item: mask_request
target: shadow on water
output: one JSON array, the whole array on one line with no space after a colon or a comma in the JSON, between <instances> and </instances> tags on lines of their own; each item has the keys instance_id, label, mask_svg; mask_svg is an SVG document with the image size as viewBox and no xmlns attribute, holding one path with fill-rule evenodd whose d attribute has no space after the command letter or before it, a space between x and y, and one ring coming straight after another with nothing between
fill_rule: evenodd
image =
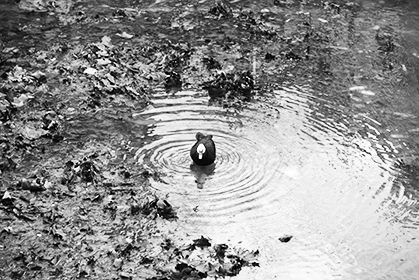
<instances>
[{"instance_id":1,"label":"shadow on water","mask_svg":"<svg viewBox=\"0 0 419 280\"><path fill-rule=\"evenodd\" d=\"M204 188L205 180L206 182L207 177L213 174L215 169L216 164L214 163L210 165L206 166L199 166L194 163L190 165L190 168L191 170L196 179L197 187L200 189Z\"/></svg>"}]
</instances>

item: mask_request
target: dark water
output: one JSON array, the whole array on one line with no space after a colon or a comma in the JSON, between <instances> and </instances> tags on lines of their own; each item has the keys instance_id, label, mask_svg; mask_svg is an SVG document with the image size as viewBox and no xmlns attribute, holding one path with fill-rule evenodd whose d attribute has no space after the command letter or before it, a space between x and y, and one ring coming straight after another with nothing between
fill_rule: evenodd
<instances>
[{"instance_id":1,"label":"dark water","mask_svg":"<svg viewBox=\"0 0 419 280\"><path fill-rule=\"evenodd\" d=\"M137 147L135 156L138 164L156 168L164 174L164 182L153 182L153 189L167 195L170 202L178 208L178 230L194 237L208 236L217 242L226 242L261 251L260 268L246 268L234 279L418 279L419 251L419 159L419 82L419 1L357 1L357 8L341 17L330 17L342 22L343 30L329 30L331 39L326 43L327 64L317 66L334 74L323 84L314 76L288 69L287 79L278 79L284 66L266 63L261 58L266 50L277 51L275 44L265 46L255 45L256 58L251 65L259 83L273 83L272 91L260 92L255 101L242 111L209 106L207 94L197 87L170 94L159 88L154 90L150 105L146 110L133 114L132 120L146 131L144 136L145 146ZM197 19L176 22L176 17L183 12L206 11L212 2L198 1L189 5L171 1L148 2L132 1L92 1L76 3L76 7L86 10L131 7L147 15L128 28L141 34L143 40L152 35L146 32L158 16L170 14L174 23L192 27ZM298 1L292 1L284 8L263 2L233 1L233 5L242 5L257 11L269 6L273 14L272 25L278 24L285 35L294 33L293 14L309 12L315 25L323 24L324 11L318 5L304 6ZM213 134L218 153L215 168L203 170L190 165L189 151L197 131ZM2 23L10 27L2 33L12 42L26 36L35 42L46 34L28 18L35 17L15 10L21 21L18 26L1 11ZM68 26L62 27L53 19L61 16L52 15L38 19L52 34L78 38L81 32ZM103 24L103 29L95 28L89 35L100 38L115 26ZM27 26L29 37L14 29L21 25ZM287 234L294 236L290 242L282 244L279 238ZM127 127L125 132L119 127L118 133L132 133L133 127ZM377 43L377 31L384 40L382 44ZM352 5L345 1L339 1L340 6ZM185 41L190 34L185 32L182 37ZM106 130L113 126L107 123Z\"/></svg>"}]
</instances>

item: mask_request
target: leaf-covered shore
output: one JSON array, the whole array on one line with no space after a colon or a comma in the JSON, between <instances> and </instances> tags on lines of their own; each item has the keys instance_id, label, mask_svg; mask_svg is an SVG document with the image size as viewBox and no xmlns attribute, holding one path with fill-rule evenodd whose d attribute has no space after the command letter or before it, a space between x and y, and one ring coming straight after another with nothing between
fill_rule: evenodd
<instances>
[{"instance_id":1,"label":"leaf-covered shore","mask_svg":"<svg viewBox=\"0 0 419 280\"><path fill-rule=\"evenodd\" d=\"M0 279L196 279L237 275L244 266L257 268L259 251L255 248L238 248L229 244L213 244L210 236L192 237L176 229L177 205L172 205L166 194L151 192L150 179L171 185L164 175L139 161L135 152L146 142L147 124L137 115L142 109L153 107L150 97L157 88L171 93L181 89L192 89L208 93L209 106L220 106L227 109L240 110L250 101L256 101L278 86L305 81L316 81L317 87L328 86L334 75L347 74L340 57L348 57L351 35L344 32L353 24L350 20L357 11L357 5L347 1L302 1L306 12L291 12L297 1L273 1L263 8L229 5L221 1L188 4L168 11L157 3L150 3L149 8L109 6L104 4L94 7L83 1L22 1L5 6L18 15L25 11L22 22L3 31L0 45ZM369 38L360 36L361 40L376 40L380 47L384 70L396 68L393 37L377 29L377 37ZM379 75L383 86L398 79L397 75L384 71ZM349 96L333 97L335 102L345 104ZM366 70L370 82L379 78Z\"/></svg>"}]
</instances>

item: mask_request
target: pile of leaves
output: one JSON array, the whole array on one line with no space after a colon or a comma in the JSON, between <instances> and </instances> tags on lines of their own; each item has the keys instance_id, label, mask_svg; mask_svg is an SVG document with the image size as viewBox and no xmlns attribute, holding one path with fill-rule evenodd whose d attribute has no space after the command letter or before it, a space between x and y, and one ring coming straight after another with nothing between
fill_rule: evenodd
<instances>
[{"instance_id":1,"label":"pile of leaves","mask_svg":"<svg viewBox=\"0 0 419 280\"><path fill-rule=\"evenodd\" d=\"M167 262L169 259L169 267L175 267L169 270L163 270L161 274L147 279L152 280L177 279L202 279L208 277L236 276L244 266L259 266L257 259L259 252L236 248L230 248L225 244L218 244L212 245L209 239L201 236L201 238L194 240L192 244L185 245L178 247L173 245L170 240L166 240L166 243L162 246L164 250L167 250L169 254L162 254L170 258L163 260L159 255L158 262Z\"/></svg>"},{"instance_id":2,"label":"pile of leaves","mask_svg":"<svg viewBox=\"0 0 419 280\"><path fill-rule=\"evenodd\" d=\"M96 276L100 278L115 277L120 273L120 262L127 253L127 248L137 246L138 250L147 250L154 246L154 240L148 240L152 236L158 236L165 223L171 223L177 219L176 211L165 198L150 191L148 181L150 170L131 170L123 166L114 167L108 166L113 152L108 148L97 144L95 152L69 161L63 166L52 168L53 162L45 162L25 177L17 178L13 185L12 180L1 186L0 209L0 219L3 225L0 234L2 253L0 259L2 266L0 278L47 278L52 276L63 278Z\"/></svg>"},{"instance_id":3,"label":"pile of leaves","mask_svg":"<svg viewBox=\"0 0 419 280\"><path fill-rule=\"evenodd\" d=\"M207 89L210 97L210 102L216 100L228 100L243 101L247 102L250 101L254 94L253 92L254 86L254 81L251 73L248 71L241 73L227 73L221 72L217 75L216 75L215 79L204 83L203 88ZM225 103L223 104L227 105L230 103Z\"/></svg>"}]
</instances>

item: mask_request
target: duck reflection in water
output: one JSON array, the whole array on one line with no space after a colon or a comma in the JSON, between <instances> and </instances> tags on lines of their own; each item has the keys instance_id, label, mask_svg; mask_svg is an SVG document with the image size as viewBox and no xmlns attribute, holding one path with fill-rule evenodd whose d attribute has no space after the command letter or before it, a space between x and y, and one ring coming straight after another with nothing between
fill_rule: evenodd
<instances>
[{"instance_id":1,"label":"duck reflection in water","mask_svg":"<svg viewBox=\"0 0 419 280\"><path fill-rule=\"evenodd\" d=\"M190 151L190 155L194 163L190 167L196 179L197 184L198 188L203 188L203 185L207 177L213 173L215 169L215 165L214 163L216 155L216 150L215 145L212 139L212 135L205 135L200 132L199 131L196 135L197 142L193 145Z\"/></svg>"}]
</instances>

